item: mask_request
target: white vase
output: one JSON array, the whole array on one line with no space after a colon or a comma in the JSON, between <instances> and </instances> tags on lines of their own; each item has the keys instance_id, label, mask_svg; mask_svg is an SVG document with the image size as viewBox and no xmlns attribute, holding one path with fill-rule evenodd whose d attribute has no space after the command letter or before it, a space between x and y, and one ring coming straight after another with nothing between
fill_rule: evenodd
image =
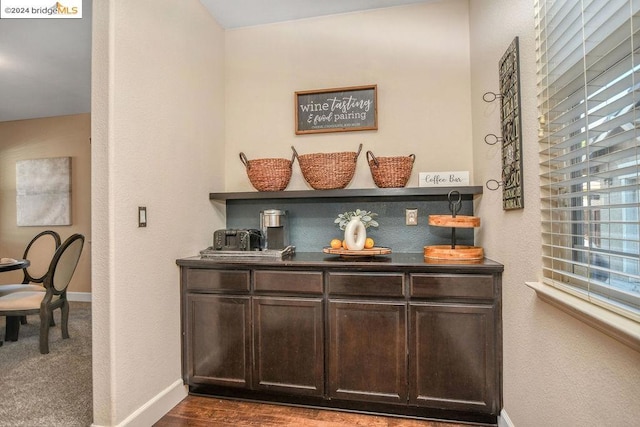
<instances>
[{"instance_id":1,"label":"white vase","mask_svg":"<svg viewBox=\"0 0 640 427\"><path fill-rule=\"evenodd\" d=\"M346 224L344 238L348 250L362 250L364 247L366 239L366 229L359 216L355 216Z\"/></svg>"}]
</instances>

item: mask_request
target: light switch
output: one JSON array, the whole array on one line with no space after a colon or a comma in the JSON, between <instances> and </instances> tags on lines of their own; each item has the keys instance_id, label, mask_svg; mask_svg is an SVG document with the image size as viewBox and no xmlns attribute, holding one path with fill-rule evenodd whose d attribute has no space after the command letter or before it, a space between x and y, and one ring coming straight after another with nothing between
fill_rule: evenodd
<instances>
[{"instance_id":1,"label":"light switch","mask_svg":"<svg viewBox=\"0 0 640 427\"><path fill-rule=\"evenodd\" d=\"M142 206L138 207L138 227L146 227L147 225L147 213L146 208L145 206Z\"/></svg>"}]
</instances>

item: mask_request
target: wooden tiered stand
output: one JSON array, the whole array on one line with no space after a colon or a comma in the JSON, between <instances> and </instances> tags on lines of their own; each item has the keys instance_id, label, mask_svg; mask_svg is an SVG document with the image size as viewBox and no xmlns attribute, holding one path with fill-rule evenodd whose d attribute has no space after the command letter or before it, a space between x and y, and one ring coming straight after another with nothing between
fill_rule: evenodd
<instances>
[{"instance_id":1,"label":"wooden tiered stand","mask_svg":"<svg viewBox=\"0 0 640 427\"><path fill-rule=\"evenodd\" d=\"M452 240L451 245L437 245L424 247L424 259L433 260L472 261L481 260L485 257L481 247L461 245L456 245L456 228L474 228L480 226L480 218L472 216L456 215L461 206L461 196L459 192L454 190L448 193L449 205L452 215L429 215L429 225L441 227L451 227L452 231Z\"/></svg>"}]
</instances>

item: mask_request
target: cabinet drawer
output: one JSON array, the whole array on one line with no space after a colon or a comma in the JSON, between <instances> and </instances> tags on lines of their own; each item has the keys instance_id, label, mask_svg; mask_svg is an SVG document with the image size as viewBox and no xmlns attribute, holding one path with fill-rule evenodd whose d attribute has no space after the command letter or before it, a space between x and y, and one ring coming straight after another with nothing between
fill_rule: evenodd
<instances>
[{"instance_id":1,"label":"cabinet drawer","mask_svg":"<svg viewBox=\"0 0 640 427\"><path fill-rule=\"evenodd\" d=\"M323 290L322 277L322 272L316 271L277 271L257 270L255 273L255 291L274 292L301 293L322 294Z\"/></svg>"},{"instance_id":2,"label":"cabinet drawer","mask_svg":"<svg viewBox=\"0 0 640 427\"><path fill-rule=\"evenodd\" d=\"M227 270L195 269L191 268L186 270L186 278L187 290L192 291L225 291L248 292L250 288L250 275L248 270Z\"/></svg>"},{"instance_id":3,"label":"cabinet drawer","mask_svg":"<svg viewBox=\"0 0 640 427\"><path fill-rule=\"evenodd\" d=\"M427 274L412 274L410 277L410 293L411 297L421 297L425 298L438 297L470 298L493 299L493 276L489 275L449 275Z\"/></svg>"},{"instance_id":4,"label":"cabinet drawer","mask_svg":"<svg viewBox=\"0 0 640 427\"><path fill-rule=\"evenodd\" d=\"M330 272L328 276L328 291L330 295L376 296L397 297L402 297L404 294L404 274L400 273L332 273Z\"/></svg>"}]
</instances>

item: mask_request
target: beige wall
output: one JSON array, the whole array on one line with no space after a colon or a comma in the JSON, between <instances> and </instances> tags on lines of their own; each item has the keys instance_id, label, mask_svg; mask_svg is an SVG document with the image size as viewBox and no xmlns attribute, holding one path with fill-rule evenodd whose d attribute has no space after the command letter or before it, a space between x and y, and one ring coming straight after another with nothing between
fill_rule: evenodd
<instances>
[{"instance_id":1,"label":"beige wall","mask_svg":"<svg viewBox=\"0 0 640 427\"><path fill-rule=\"evenodd\" d=\"M199 1L149 0L107 0L94 3L93 20L92 109L93 214L92 221L95 248L93 266L93 321L94 425L151 425L187 394L181 379L181 355L179 269L175 263L176 259L195 254L209 245L212 231L223 226L224 220L208 199L208 192L224 189L223 50L223 32ZM137 228L138 205L148 208L147 228Z\"/></svg>"},{"instance_id":2,"label":"beige wall","mask_svg":"<svg viewBox=\"0 0 640 427\"><path fill-rule=\"evenodd\" d=\"M468 0L439 2L345 14L226 31L226 189L230 191L253 191L237 153L243 151L250 159L269 157L291 158L293 144L300 154L340 151L354 151L360 142L365 144L350 188L375 187L364 154L369 149L376 155L385 156L416 154L416 161L408 186L417 186L419 171L472 170L469 45ZM378 130L316 134L296 136L294 132L294 91L364 85L378 84ZM309 189L296 162L288 190Z\"/></svg>"},{"instance_id":3,"label":"beige wall","mask_svg":"<svg viewBox=\"0 0 640 427\"><path fill-rule=\"evenodd\" d=\"M513 211L502 211L502 191L486 191L477 202L477 213L484 222L478 233L479 242L485 249L486 255L506 265L503 280L504 409L516 427L561 426L636 426L640 417L640 353L635 351L537 298L535 292L526 286L524 281L538 281L541 276L541 240L538 166L536 76L533 2L529 0L474 0L469 2L471 13L471 58L474 158L476 182L482 184L489 179L499 179L501 172L499 147L483 144L485 134L500 132L498 103L487 104L481 100L484 92L498 90L497 63L515 36L519 36L520 45L525 209Z\"/></svg>"},{"instance_id":4,"label":"beige wall","mask_svg":"<svg viewBox=\"0 0 640 427\"><path fill-rule=\"evenodd\" d=\"M91 226L91 193L90 126L91 118L89 114L74 115L18 121L0 122L0 256L17 258L22 256L26 246L35 235L44 230L49 229L58 232L63 240L75 232L85 235L85 246L77 269L68 288L69 292L91 292ZM16 161L22 160L67 156L72 158L71 162L72 179L71 183L72 193L71 203L72 225L66 226L18 227L16 221ZM0 275L0 283L17 283L23 280L22 271L4 273Z\"/></svg>"}]
</instances>

